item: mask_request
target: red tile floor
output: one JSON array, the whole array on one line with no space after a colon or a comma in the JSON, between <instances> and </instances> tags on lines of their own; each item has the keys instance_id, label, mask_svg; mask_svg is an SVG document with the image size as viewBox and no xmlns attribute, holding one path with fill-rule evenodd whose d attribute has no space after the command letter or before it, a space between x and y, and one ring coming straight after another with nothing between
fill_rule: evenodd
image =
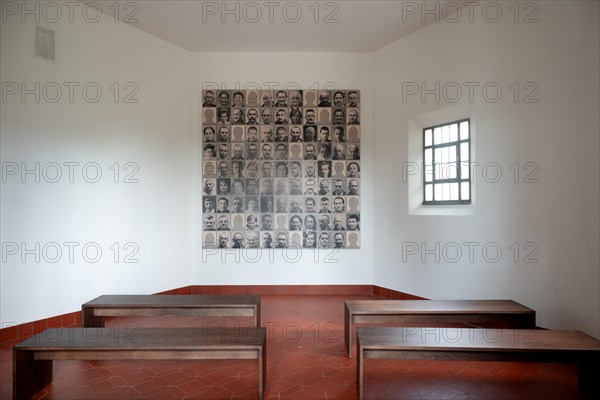
<instances>
[{"instance_id":1,"label":"red tile floor","mask_svg":"<svg viewBox=\"0 0 600 400\"><path fill-rule=\"evenodd\" d=\"M306 400L329 399L357 399L356 361L347 357L343 342L343 303L345 299L377 298L373 296L306 296L302 295L286 296L262 296L262 325L267 328L267 379L265 399L299 399ZM561 400L590 398L578 390L576 365L565 364L471 362L366 360L365 399L446 400L552 399ZM257 399L258 385L257 364L255 360L225 360L221 361L54 361L54 381L33 398L37 399L157 399ZM218 322L230 327L240 324L250 324L249 320L235 319L220 320L166 317L157 319L141 318L124 318L107 320L107 328L132 329L136 326L213 326ZM0 354L0 395L2 399L12 398L12 346L2 346Z\"/></svg>"}]
</instances>

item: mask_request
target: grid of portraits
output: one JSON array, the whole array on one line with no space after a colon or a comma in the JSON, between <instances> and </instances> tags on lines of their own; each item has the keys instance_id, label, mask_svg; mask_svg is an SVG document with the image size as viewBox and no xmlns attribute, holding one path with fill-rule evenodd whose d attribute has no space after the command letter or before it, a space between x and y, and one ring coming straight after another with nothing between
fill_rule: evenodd
<instances>
[{"instance_id":1,"label":"grid of portraits","mask_svg":"<svg viewBox=\"0 0 600 400\"><path fill-rule=\"evenodd\" d=\"M206 89L202 91L203 100L202 115L203 187L202 204L203 248L360 248L361 203L360 120L360 90L210 90Z\"/></svg>"}]
</instances>

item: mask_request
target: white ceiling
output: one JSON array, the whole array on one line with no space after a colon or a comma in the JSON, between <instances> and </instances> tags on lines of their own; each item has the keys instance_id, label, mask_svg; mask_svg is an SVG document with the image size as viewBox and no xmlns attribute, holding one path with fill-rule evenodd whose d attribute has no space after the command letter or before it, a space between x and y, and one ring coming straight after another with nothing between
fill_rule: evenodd
<instances>
[{"instance_id":1,"label":"white ceiling","mask_svg":"<svg viewBox=\"0 0 600 400\"><path fill-rule=\"evenodd\" d=\"M403 3L421 4L417 2L405 2L397 0L378 1L358 0L300 0L214 1L192 0L139 0L135 1L119 1L118 14L119 19L135 27L190 51L263 52L372 52L424 26L419 15L403 15ZM114 18L117 8L115 1L95 2L101 5L104 13Z\"/></svg>"}]
</instances>

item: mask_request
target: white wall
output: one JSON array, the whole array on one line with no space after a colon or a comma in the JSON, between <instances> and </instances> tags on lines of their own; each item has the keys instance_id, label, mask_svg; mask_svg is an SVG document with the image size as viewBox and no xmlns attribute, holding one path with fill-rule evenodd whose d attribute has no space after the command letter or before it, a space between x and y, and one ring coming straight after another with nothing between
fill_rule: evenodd
<instances>
[{"instance_id":1,"label":"white wall","mask_svg":"<svg viewBox=\"0 0 600 400\"><path fill-rule=\"evenodd\" d=\"M201 91L203 87L242 88L270 87L275 88L321 88L360 89L361 95L361 249L340 251L331 250L303 251L293 249L255 252L250 250L246 252L201 250L201 166L200 152L196 152L192 164L192 285L226 284L230 285L321 284L368 284L372 282L373 188L372 71L372 59L370 54L284 53L195 53L192 62L193 79L192 90L192 125L193 148L200 148L200 131Z\"/></svg>"},{"instance_id":2,"label":"white wall","mask_svg":"<svg viewBox=\"0 0 600 400\"><path fill-rule=\"evenodd\" d=\"M536 15L538 23L513 23L514 16L506 5L503 18L498 23L489 23L476 11L472 24L465 15L458 23L441 22L430 25L374 53L374 120L376 164L375 169L375 224L378 228L378 238L374 245L374 284L435 299L504 298L516 300L537 310L537 324L548 328L579 329L600 338L599 188L599 93L598 2L537 2L540 8ZM472 109L475 160L488 167L485 177L482 167L476 168L474 187L476 199L471 216L436 216L408 215L408 186L399 178L401 163L411 159L408 150L409 120L423 114L458 105ZM480 82L472 104L465 86L461 102L444 102L443 92L439 104L431 94L423 100L418 95L402 98L403 82L425 82L429 88L451 82ZM494 103L485 100L481 91L483 84L495 82L503 89L502 99ZM524 177L534 169L523 169L530 161L540 168L533 174L539 183L524 183ZM533 96L538 103L524 103L524 96L533 92L524 85L531 81L540 91ZM516 103L510 85L518 81L522 92ZM514 163L519 163L521 173L515 184ZM494 167L500 166L503 176L496 182ZM534 252L535 263L525 263L524 258ZM455 98L454 92L446 92L446 99ZM497 257L493 249L502 248L502 255ZM468 248L474 248L472 263ZM481 254L485 245L490 253ZM515 244L521 249L517 256Z\"/></svg>"},{"instance_id":3,"label":"white wall","mask_svg":"<svg viewBox=\"0 0 600 400\"><path fill-rule=\"evenodd\" d=\"M501 22L492 25L477 17L475 23L441 23L428 26L372 54L278 53L189 53L108 17L96 24L64 22L44 25L57 30L57 64L33 58L34 25L13 19L1 24L1 81L18 83L97 82L104 91L98 103L87 103L76 90L73 104L64 98L55 104L11 95L0 106L3 173L15 165L48 167L38 184L32 175L9 175L2 184L1 205L3 256L1 271L1 318L3 326L74 311L85 301L103 293L150 293L192 284L374 284L431 298L512 298L538 310L538 325L550 328L581 329L600 338L598 139L598 2L539 2L538 24L515 24L507 10ZM359 88L362 93L362 247L360 251L263 254L253 263L254 254L209 254L201 252L200 177L200 94L203 84L215 83L227 88L257 83L263 86L294 84L317 89L330 81L342 88ZM472 111L475 140L474 159L482 164L493 162L502 167L502 180L493 184L479 167L474 185L477 200L470 216L409 216L407 184L402 182L400 163L408 160L408 121L453 105L420 100L415 95L402 102L402 82L475 82L498 82L504 95L496 104L483 101L479 90L474 103L464 101L459 105ZM430 254L407 255L402 261L402 243L440 249L440 263ZM85 182L80 166L97 162L104 174L97 184ZM96 264L83 259L80 248L87 243L97 244L104 253ZM480 252L484 244L497 244L504 250L497 263L488 262ZM122 104L126 82L136 83L138 104ZM126 162L139 166L138 183L123 183ZM527 81L537 85L539 103L523 104ZM123 262L126 242L138 244L137 264ZM524 183L524 164L536 162L538 183ZM63 178L55 184L43 180L52 177L52 162L62 165ZM452 246L455 241L464 252L458 263L447 262ZM537 246L536 263L523 263L530 242ZM49 263L54 247L42 247L57 242L63 253L60 262ZM30 249L40 242L40 262L35 262L35 254L23 254L22 242ZM521 84L521 100L515 104L509 86L515 81ZM121 85L119 103L114 103L110 87L115 81ZM80 162L71 184L65 162ZM71 264L65 242L79 242ZM465 242L479 243L471 264ZM113 183L113 163L120 162L119 183ZM522 169L516 184L511 167L516 161ZM112 243L121 243L119 259L114 263ZM519 246L518 262L514 262L514 242Z\"/></svg>"},{"instance_id":4,"label":"white wall","mask_svg":"<svg viewBox=\"0 0 600 400\"><path fill-rule=\"evenodd\" d=\"M6 96L1 105L2 165L5 176L2 185L1 233L3 246L1 274L1 327L79 310L81 304L101 294L120 293L151 293L189 284L189 250L190 246L189 211L190 186L188 54L182 50L105 16L97 23L82 21L80 13L74 13L77 19L71 24L67 16L56 23L41 22L43 26L56 30L56 63L38 59L33 56L35 27L32 15L23 23L18 15L1 24L1 79ZM7 95L8 82L25 83L31 89L40 81L40 102L36 103L34 95ZM92 82L103 90L97 103L88 102L82 95L82 85ZM14 166L21 168L22 163L31 170L40 163L39 184L34 175L9 174ZM86 163L100 168L102 175L97 183L86 182L95 179L96 168L88 168L82 176L82 168ZM96 263L86 261L81 252L88 243L88 261L96 259L95 248L101 249L102 255ZM72 104L64 82L77 82ZM116 103L110 87L116 82L121 86ZM136 87L140 90L132 97L139 103L122 102ZM53 81L65 89L59 98L52 89ZM78 161L71 183L67 164ZM125 178L132 172L139 183L124 183ZM75 242L72 263L67 242ZM120 174L115 181L114 162L118 163ZM57 167L61 167L62 177L55 183ZM125 263L127 254L140 263ZM115 261L116 250L115 242L119 243L120 250ZM28 255L25 248L35 250Z\"/></svg>"}]
</instances>

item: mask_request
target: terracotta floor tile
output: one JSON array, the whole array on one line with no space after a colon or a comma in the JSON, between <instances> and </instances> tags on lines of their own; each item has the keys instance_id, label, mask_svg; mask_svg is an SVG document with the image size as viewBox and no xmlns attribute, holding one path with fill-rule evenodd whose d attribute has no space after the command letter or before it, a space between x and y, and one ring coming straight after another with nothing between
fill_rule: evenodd
<instances>
[{"instance_id":1,"label":"terracotta floor tile","mask_svg":"<svg viewBox=\"0 0 600 400\"><path fill-rule=\"evenodd\" d=\"M373 296L266 295L262 297L262 321L267 330L267 381L265 392L265 400L314 400L357 399L356 360L347 358L343 337L343 300L377 298ZM577 389L577 366L566 364L365 360L365 399L400 400L592 400ZM258 374L255 360L160 361L59 361L54 363L54 382L36 394L35 399L52 400L89 399L108 400L131 399L141 400L198 399L204 400L223 399L256 399L258 391ZM249 319L183 318L167 317L163 318L107 318L107 326L122 329L157 326L216 327L248 326ZM10 399L12 395L12 349L11 345L0 347L0 399Z\"/></svg>"}]
</instances>

